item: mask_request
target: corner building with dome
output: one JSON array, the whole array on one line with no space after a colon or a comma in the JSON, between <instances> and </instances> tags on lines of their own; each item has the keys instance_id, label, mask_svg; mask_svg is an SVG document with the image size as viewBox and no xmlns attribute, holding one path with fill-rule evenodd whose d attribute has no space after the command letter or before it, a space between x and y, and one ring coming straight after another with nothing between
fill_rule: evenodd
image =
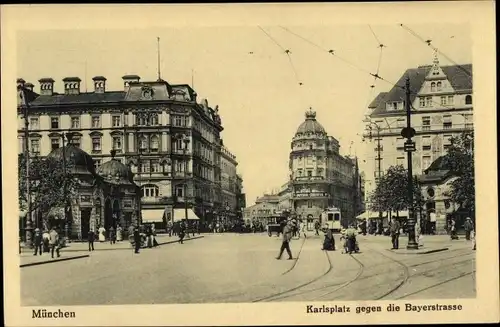
<instances>
[{"instance_id":1,"label":"corner building with dome","mask_svg":"<svg viewBox=\"0 0 500 327\"><path fill-rule=\"evenodd\" d=\"M359 173L357 159L343 156L339 152L340 146L339 141L332 136L328 135L324 128L316 119L316 112L311 109L305 113L305 121L301 123L291 143L291 149L289 161L291 192L291 210L298 218L303 220L310 231L314 228L314 221L320 218L322 212L331 207L335 207L341 209L343 225L354 221L355 217L359 210L360 189L359 184Z\"/></svg>"}]
</instances>

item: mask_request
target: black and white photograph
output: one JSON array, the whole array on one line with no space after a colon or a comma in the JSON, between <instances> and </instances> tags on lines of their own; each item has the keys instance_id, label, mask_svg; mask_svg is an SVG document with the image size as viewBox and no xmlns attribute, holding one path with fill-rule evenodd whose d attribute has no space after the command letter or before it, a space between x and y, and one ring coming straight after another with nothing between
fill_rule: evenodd
<instances>
[{"instance_id":1,"label":"black and white photograph","mask_svg":"<svg viewBox=\"0 0 500 327\"><path fill-rule=\"evenodd\" d=\"M394 9L411 15L388 14L387 20L370 16L390 10L392 4L367 4L362 18L347 18L356 10L343 4L247 5L181 5L135 6L136 14L119 5L93 6L78 5L2 8L8 24L24 13L26 25L15 23L15 33L3 32L2 69L9 63L9 76L2 75L2 101L9 91L10 103L2 102L2 160L3 190L4 256L8 250L13 285L8 286L25 325L128 324L198 325L261 322L339 324L392 322L405 317L414 321L495 321L498 317L498 232L496 189L494 85L487 85L495 69L489 66L493 29L481 44L476 24L468 19L467 8L488 13L492 3L463 2L455 7L451 2L411 5L403 2L394 4ZM245 312L249 320L228 316L221 321L226 306ZM479 300L489 302L489 312L470 317ZM97 308L107 320L101 323L89 308ZM317 21L301 16L301 8L318 16ZM159 315L164 317L140 322L139 316ZM183 305L197 305L201 317ZM283 317L287 309L299 318ZM249 13L270 14L258 19ZM425 22L415 19L428 13Z\"/></svg>"}]
</instances>

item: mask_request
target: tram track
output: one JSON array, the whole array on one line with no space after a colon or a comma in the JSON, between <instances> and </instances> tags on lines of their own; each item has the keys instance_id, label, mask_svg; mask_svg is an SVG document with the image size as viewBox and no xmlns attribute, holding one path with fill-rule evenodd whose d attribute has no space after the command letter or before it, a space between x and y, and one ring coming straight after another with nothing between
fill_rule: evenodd
<instances>
[{"instance_id":1,"label":"tram track","mask_svg":"<svg viewBox=\"0 0 500 327\"><path fill-rule=\"evenodd\" d=\"M303 240L300 248L296 258L294 261L293 265L289 269L282 273L282 276L287 274L291 272L295 267L297 264L297 263L299 260L301 252L306 240L306 238L303 239Z\"/></svg>"}]
</instances>

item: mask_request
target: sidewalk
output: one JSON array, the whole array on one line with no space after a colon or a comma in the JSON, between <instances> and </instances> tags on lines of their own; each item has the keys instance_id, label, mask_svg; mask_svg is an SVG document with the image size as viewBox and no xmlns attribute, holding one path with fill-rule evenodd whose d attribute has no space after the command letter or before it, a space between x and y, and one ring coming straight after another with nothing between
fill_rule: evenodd
<instances>
[{"instance_id":1,"label":"sidewalk","mask_svg":"<svg viewBox=\"0 0 500 327\"><path fill-rule=\"evenodd\" d=\"M122 250L131 250L132 246L128 239L123 241L117 242L114 244L110 244L109 241L105 242L94 242L94 250L97 251ZM67 246L60 250L66 254L68 252L88 252L88 242L72 242L67 244ZM168 235L157 235L156 238L159 246L178 242L178 237L176 236L169 237ZM32 254L34 251L23 246L22 251L22 256L26 255L34 257ZM184 241L188 241L196 239L203 238L203 235L197 235L194 237L185 237Z\"/></svg>"}]
</instances>

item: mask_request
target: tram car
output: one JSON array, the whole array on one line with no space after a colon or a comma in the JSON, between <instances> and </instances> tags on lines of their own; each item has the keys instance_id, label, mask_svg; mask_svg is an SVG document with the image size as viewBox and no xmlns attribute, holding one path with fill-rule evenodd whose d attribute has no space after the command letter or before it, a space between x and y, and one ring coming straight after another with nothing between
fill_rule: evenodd
<instances>
[{"instance_id":1,"label":"tram car","mask_svg":"<svg viewBox=\"0 0 500 327\"><path fill-rule=\"evenodd\" d=\"M341 231L342 227L341 220L342 222L342 217L340 209L336 208L336 207L326 209L321 215L320 218L320 223L322 228L325 229L329 229L333 232L339 233Z\"/></svg>"},{"instance_id":2,"label":"tram car","mask_svg":"<svg viewBox=\"0 0 500 327\"><path fill-rule=\"evenodd\" d=\"M286 223L287 217L285 216L279 215L276 215L269 217L267 223L267 229L268 235L270 238L274 232L277 236L282 232L283 225L285 221Z\"/></svg>"}]
</instances>

